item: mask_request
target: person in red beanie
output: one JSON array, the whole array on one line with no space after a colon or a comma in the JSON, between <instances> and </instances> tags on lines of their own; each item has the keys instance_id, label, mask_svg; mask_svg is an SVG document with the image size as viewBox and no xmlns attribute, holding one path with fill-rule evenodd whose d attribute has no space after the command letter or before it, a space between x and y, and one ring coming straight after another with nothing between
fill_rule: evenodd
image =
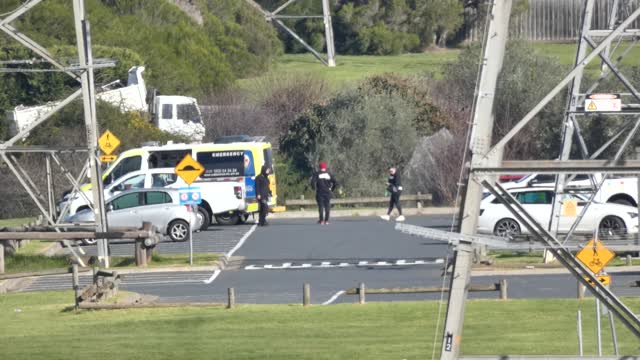
<instances>
[{"instance_id":1,"label":"person in red beanie","mask_svg":"<svg viewBox=\"0 0 640 360\"><path fill-rule=\"evenodd\" d=\"M318 205L319 215L319 224L329 224L330 208L331 204L330 203L333 190L338 186L334 176L328 171L326 162L322 161L319 164L319 171L314 174L312 178L311 185L316 192L316 200Z\"/></svg>"}]
</instances>

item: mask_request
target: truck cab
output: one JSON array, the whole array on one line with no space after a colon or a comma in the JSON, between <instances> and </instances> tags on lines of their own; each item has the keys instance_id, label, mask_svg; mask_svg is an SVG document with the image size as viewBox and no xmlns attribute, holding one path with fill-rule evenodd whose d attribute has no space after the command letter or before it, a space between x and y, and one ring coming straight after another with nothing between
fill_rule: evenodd
<instances>
[{"instance_id":1,"label":"truck cab","mask_svg":"<svg viewBox=\"0 0 640 360\"><path fill-rule=\"evenodd\" d=\"M185 136L196 142L202 141L205 135L205 131L200 110L196 99L192 97L169 95L158 95L154 97L153 104L152 118L156 126L161 130L174 134Z\"/></svg>"}]
</instances>

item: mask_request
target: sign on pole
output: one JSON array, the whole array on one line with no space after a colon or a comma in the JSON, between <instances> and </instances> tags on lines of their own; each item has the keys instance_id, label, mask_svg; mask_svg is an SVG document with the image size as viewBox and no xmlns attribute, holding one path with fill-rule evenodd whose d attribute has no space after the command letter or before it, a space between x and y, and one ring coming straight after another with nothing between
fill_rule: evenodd
<instances>
[{"instance_id":1,"label":"sign on pole","mask_svg":"<svg viewBox=\"0 0 640 360\"><path fill-rule=\"evenodd\" d=\"M99 147L104 154L109 155L120 145L120 140L112 133L107 129L100 137L98 140Z\"/></svg>"},{"instance_id":2,"label":"sign on pole","mask_svg":"<svg viewBox=\"0 0 640 360\"><path fill-rule=\"evenodd\" d=\"M100 161L104 163L107 163L115 161L117 158L117 156L115 155L101 155L100 157Z\"/></svg>"},{"instance_id":3,"label":"sign on pole","mask_svg":"<svg viewBox=\"0 0 640 360\"><path fill-rule=\"evenodd\" d=\"M607 248L599 240L590 240L581 251L577 253L576 257L595 274L597 274L615 257L615 253Z\"/></svg>"},{"instance_id":4,"label":"sign on pole","mask_svg":"<svg viewBox=\"0 0 640 360\"><path fill-rule=\"evenodd\" d=\"M610 285L611 281L611 276L609 275L597 275L596 278L604 285ZM591 285L595 285L590 278L586 277L585 276L585 280L591 284Z\"/></svg>"},{"instance_id":5,"label":"sign on pole","mask_svg":"<svg viewBox=\"0 0 640 360\"><path fill-rule=\"evenodd\" d=\"M584 107L586 112L616 112L621 111L621 98L619 94L587 94L585 98L585 103Z\"/></svg>"},{"instance_id":6,"label":"sign on pole","mask_svg":"<svg viewBox=\"0 0 640 360\"><path fill-rule=\"evenodd\" d=\"M175 168L175 173L189 185L190 185L199 177L204 173L205 169L200 163L193 159L191 155L187 154L178 164Z\"/></svg>"}]
</instances>

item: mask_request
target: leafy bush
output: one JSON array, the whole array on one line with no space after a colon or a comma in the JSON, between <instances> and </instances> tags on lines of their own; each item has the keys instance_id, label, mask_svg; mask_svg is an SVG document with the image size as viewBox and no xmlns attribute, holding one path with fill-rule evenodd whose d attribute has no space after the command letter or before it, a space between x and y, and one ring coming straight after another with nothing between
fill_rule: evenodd
<instances>
[{"instance_id":1,"label":"leafy bush","mask_svg":"<svg viewBox=\"0 0 640 360\"><path fill-rule=\"evenodd\" d=\"M325 105L317 105L296 120L287 134L282 138L280 149L305 176L310 175L314 167L320 160L327 161L331 170L342 185L348 196L371 195L380 195L384 190L386 169L391 166L401 166L407 163L412 153L417 137L413 123L418 113L416 105L407 101L397 94L367 94L355 89L344 93L332 99Z\"/></svg>"}]
</instances>

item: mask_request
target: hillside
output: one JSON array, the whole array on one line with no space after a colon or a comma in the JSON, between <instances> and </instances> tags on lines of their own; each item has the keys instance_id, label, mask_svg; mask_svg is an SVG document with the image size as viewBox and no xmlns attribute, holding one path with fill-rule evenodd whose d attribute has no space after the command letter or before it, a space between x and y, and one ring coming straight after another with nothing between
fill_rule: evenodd
<instances>
[{"instance_id":1,"label":"hillside","mask_svg":"<svg viewBox=\"0 0 640 360\"><path fill-rule=\"evenodd\" d=\"M149 85L157 88L164 93L181 93L199 96L226 86L238 78L251 76L267 69L272 60L281 54L281 44L274 29L257 13L240 1L222 0L191 1L185 0L86 0L87 16L91 24L92 39L96 52L95 57L110 57L121 55L118 59L127 65L134 59L141 59L148 69L146 75ZM49 0L40 4L12 24L52 52L75 43L72 2L67 0ZM22 58L34 57L22 50L6 36L0 36L0 45L3 49L0 61L17 55ZM5 0L0 5L0 14L7 13L20 6L21 0ZM115 75L120 78L126 78L126 66L122 66ZM104 81L113 81L113 75L107 72Z\"/></svg>"}]
</instances>

